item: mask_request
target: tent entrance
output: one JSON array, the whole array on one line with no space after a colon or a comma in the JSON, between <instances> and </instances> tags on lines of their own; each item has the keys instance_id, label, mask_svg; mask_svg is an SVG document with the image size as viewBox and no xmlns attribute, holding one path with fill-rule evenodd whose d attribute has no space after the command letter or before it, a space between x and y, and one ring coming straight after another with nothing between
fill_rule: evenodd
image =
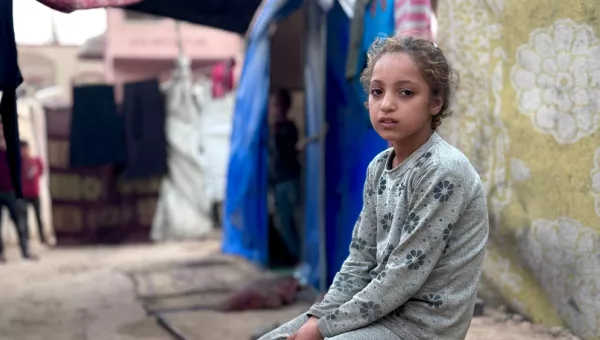
<instances>
[{"instance_id":1,"label":"tent entrance","mask_svg":"<svg viewBox=\"0 0 600 340\"><path fill-rule=\"evenodd\" d=\"M287 90L291 98L291 107L288 113L288 117L294 124L298 132L299 144L306 134L305 123L305 99L303 70L306 11L302 7L273 26L274 32L270 39L271 46L270 55L270 93L282 89ZM268 211L269 215L268 240L268 266L272 268L293 267L302 259L304 221L305 167L304 152L300 147L297 157L300 163L301 175L295 183L288 182L282 185L270 183L268 193ZM286 224L282 225L280 218L289 214L291 196L296 197L296 204L293 204L293 230L282 231ZM283 232L293 236L295 252L289 247L284 240ZM273 138L273 130L268 138ZM271 152L269 157L275 156Z\"/></svg>"}]
</instances>

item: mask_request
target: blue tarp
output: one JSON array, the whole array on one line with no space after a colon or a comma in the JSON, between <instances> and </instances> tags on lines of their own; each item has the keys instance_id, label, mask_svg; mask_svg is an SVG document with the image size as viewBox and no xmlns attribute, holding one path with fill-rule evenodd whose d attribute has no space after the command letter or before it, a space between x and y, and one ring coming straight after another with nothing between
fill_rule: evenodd
<instances>
[{"instance_id":1,"label":"blue tarp","mask_svg":"<svg viewBox=\"0 0 600 340\"><path fill-rule=\"evenodd\" d=\"M263 143L267 134L266 114L269 90L269 69L270 43L268 33L269 24L280 20L300 6L303 0L269 0L263 7L250 34L241 77L238 87L232 132L230 160L228 170L224 224L223 252L239 255L257 263L266 264L268 259L267 173L267 149Z\"/></svg>"},{"instance_id":2,"label":"blue tarp","mask_svg":"<svg viewBox=\"0 0 600 340\"><path fill-rule=\"evenodd\" d=\"M308 265L310 282L316 285L323 276L319 264L319 249L326 249L327 282L330 282L346 257L353 227L362 206L362 190L368 163L375 155L386 147L386 143L377 136L370 124L364 104L366 97L356 80L350 82L344 78L349 31L349 19L337 3L327 16L326 84L325 88L326 100L325 111L315 101L322 97L314 90L319 88L314 60L309 60L305 70L307 135L313 135L320 131L324 117L329 127L325 143L325 158L316 145L308 146L306 158L305 250L304 261ZM239 255L263 265L268 264L268 224L266 203L267 185L266 148L263 144L267 132L266 116L269 86L269 39L267 29L272 22L276 22L298 8L303 0L268 0L251 32L238 92L233 126L224 223L223 252ZM321 162L325 159L325 190L319 190L316 179L322 170ZM384 20L373 32L390 34L394 27L388 27L389 20ZM324 204L325 211L325 240L321 235L319 229L320 213ZM364 39L372 41L374 36L367 28ZM362 65L365 58L359 58ZM383 17L389 18L387 11Z\"/></svg>"},{"instance_id":3,"label":"blue tarp","mask_svg":"<svg viewBox=\"0 0 600 340\"><path fill-rule=\"evenodd\" d=\"M349 82L345 77L345 63L349 42L350 22L340 6L336 6L328 15L327 58L327 107L326 111L327 121L330 127L326 143L326 200L327 204L326 215L326 233L328 282L332 281L333 277L347 256L353 228L362 207L362 195L367 166L374 156L386 148L387 143L379 137L372 127L364 104L367 98L359 82L358 77ZM357 63L360 71L365 61L365 53L377 34L389 34L393 32L393 16L391 6L387 6L388 12L384 12L378 3L378 12L372 17L370 11L366 11L363 49ZM382 22L375 20L379 27L371 29L374 18L382 18Z\"/></svg>"}]
</instances>

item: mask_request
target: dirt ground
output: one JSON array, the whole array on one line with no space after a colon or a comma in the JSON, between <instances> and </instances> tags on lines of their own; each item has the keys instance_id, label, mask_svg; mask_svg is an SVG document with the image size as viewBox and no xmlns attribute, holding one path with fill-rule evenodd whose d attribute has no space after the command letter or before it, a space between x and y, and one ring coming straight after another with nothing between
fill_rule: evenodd
<instances>
[{"instance_id":1,"label":"dirt ground","mask_svg":"<svg viewBox=\"0 0 600 340\"><path fill-rule=\"evenodd\" d=\"M35 263L23 262L14 248L9 250L7 264L0 266L0 340L169 340L174 338L157 325L154 317L148 317L135 297L132 282L125 272L155 264L197 259L219 250L219 240L215 238L204 242L175 244L110 247L60 248L49 250L37 249L43 260ZM203 312L181 313L175 316L194 340L248 340L258 321L266 323L285 320L297 314L302 307L295 306L279 311L230 315ZM531 340L574 339L558 329L547 330L527 322L518 317L497 313L489 316L474 319L467 340Z\"/></svg>"}]
</instances>

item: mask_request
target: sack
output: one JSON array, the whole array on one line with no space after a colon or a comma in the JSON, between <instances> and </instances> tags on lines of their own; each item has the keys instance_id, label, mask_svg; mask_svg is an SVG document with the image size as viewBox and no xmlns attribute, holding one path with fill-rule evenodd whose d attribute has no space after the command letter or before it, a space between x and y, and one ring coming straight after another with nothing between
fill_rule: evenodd
<instances>
[{"instance_id":1,"label":"sack","mask_svg":"<svg viewBox=\"0 0 600 340\"><path fill-rule=\"evenodd\" d=\"M125 6L137 3L143 0L39 0L37 1L52 9L65 13L70 13L77 10L91 9L95 8L114 7L118 7Z\"/></svg>"}]
</instances>

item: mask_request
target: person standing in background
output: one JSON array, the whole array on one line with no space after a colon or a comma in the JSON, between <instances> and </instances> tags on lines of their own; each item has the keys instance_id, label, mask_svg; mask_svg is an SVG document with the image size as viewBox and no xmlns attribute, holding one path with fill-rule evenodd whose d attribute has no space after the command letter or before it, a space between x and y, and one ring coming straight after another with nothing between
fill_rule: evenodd
<instances>
[{"instance_id":1,"label":"person standing in background","mask_svg":"<svg viewBox=\"0 0 600 340\"><path fill-rule=\"evenodd\" d=\"M28 260L37 260L37 257L29 253L28 244L28 231L26 223L23 218L23 203L16 197L11 180L10 175L5 141L2 135L0 139L0 264L5 262L4 250L1 227L2 227L2 216L1 211L2 207L6 207L13 222L16 228L19 240L19 244L22 257Z\"/></svg>"},{"instance_id":2,"label":"person standing in background","mask_svg":"<svg viewBox=\"0 0 600 340\"><path fill-rule=\"evenodd\" d=\"M21 166L22 175L23 205L23 217L25 226L28 228L28 209L29 205L33 206L39 234L40 242L47 245L41 214L39 191L39 182L44 170L42 161L37 157L32 157L28 141L20 141L20 146L22 158L22 168Z\"/></svg>"},{"instance_id":3,"label":"person standing in background","mask_svg":"<svg viewBox=\"0 0 600 340\"><path fill-rule=\"evenodd\" d=\"M293 121L288 118L288 113L291 107L291 97L289 91L285 89L280 89L271 93L269 101L268 121L269 125L269 187L274 196L275 214L275 225L283 240L288 250L296 259L300 259L300 239L295 224L295 214L300 198L300 181L301 169L298 157L298 131Z\"/></svg>"}]
</instances>

